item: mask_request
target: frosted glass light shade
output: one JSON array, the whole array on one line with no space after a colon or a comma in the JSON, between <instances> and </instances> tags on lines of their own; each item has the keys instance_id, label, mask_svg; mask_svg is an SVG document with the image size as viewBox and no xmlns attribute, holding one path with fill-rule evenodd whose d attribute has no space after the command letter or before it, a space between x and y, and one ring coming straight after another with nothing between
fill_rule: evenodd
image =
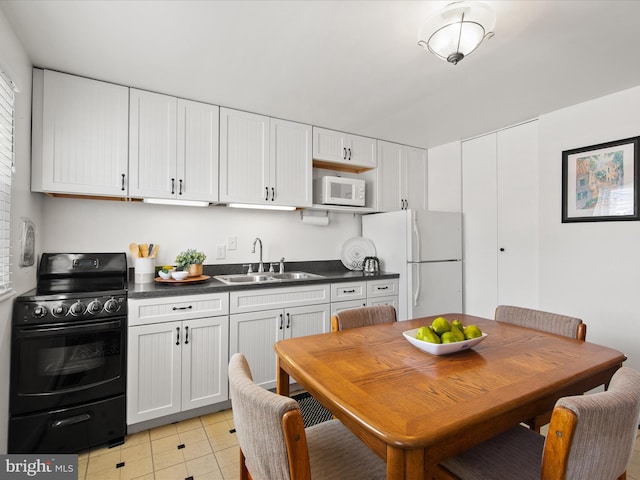
<instances>
[{"instance_id":1,"label":"frosted glass light shade","mask_svg":"<svg viewBox=\"0 0 640 480\"><path fill-rule=\"evenodd\" d=\"M492 37L496 19L493 10L486 4L478 2L459 1L448 5L444 8L434 13L427 21L418 34L418 44L438 57L451 63L456 64L466 56L473 52L482 42L486 38Z\"/></svg>"}]
</instances>

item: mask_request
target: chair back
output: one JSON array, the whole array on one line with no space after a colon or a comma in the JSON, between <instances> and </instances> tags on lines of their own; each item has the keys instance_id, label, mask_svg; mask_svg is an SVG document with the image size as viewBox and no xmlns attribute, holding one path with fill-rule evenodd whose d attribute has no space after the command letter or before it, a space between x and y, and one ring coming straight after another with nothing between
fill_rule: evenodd
<instances>
[{"instance_id":1,"label":"chair back","mask_svg":"<svg viewBox=\"0 0 640 480\"><path fill-rule=\"evenodd\" d=\"M537 310L507 305L501 305L496 308L495 315L495 320L501 322L509 323L521 326L581 340L585 340L586 336L586 326L581 319L573 317Z\"/></svg>"},{"instance_id":2,"label":"chair back","mask_svg":"<svg viewBox=\"0 0 640 480\"><path fill-rule=\"evenodd\" d=\"M241 450L244 455L247 468L253 479L290 480L288 454L283 425L283 418L286 413L293 410L299 410L298 404L294 399L276 394L265 389L254 383L251 374L246 358L241 354L237 353L232 356L229 365L229 380L232 408L237 437Z\"/></svg>"},{"instance_id":3,"label":"chair back","mask_svg":"<svg viewBox=\"0 0 640 480\"><path fill-rule=\"evenodd\" d=\"M398 321L397 320L395 308L391 305L378 305L380 306L360 307L340 311L331 317L331 331L336 331L367 326Z\"/></svg>"},{"instance_id":4,"label":"chair back","mask_svg":"<svg viewBox=\"0 0 640 480\"><path fill-rule=\"evenodd\" d=\"M613 375L607 391L588 395L565 397L558 400L552 416L544 450L542 466L542 478L591 479L616 479L623 476L632 456L637 433L640 414L640 373L628 367L622 367Z\"/></svg>"}]
</instances>

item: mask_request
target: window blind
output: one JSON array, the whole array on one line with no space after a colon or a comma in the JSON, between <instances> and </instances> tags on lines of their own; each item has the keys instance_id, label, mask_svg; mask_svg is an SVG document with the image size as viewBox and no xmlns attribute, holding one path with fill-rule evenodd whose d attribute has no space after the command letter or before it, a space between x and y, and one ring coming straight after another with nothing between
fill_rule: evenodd
<instances>
[{"instance_id":1,"label":"window blind","mask_svg":"<svg viewBox=\"0 0 640 480\"><path fill-rule=\"evenodd\" d=\"M14 125L14 103L15 95L13 82L0 70L0 296L11 291L11 262L10 239L11 185L14 166L14 145L13 141Z\"/></svg>"}]
</instances>

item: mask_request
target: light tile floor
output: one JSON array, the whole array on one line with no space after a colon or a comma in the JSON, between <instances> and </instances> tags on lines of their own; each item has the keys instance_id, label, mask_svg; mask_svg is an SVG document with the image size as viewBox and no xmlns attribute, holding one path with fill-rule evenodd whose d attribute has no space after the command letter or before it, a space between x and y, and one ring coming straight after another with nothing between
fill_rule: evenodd
<instances>
[{"instance_id":1,"label":"light tile floor","mask_svg":"<svg viewBox=\"0 0 640 480\"><path fill-rule=\"evenodd\" d=\"M79 480L238 480L239 454L231 409L220 412L129 435L123 445L111 448L98 448L79 455ZM627 480L640 480L640 441L636 440L634 454L627 471Z\"/></svg>"}]
</instances>

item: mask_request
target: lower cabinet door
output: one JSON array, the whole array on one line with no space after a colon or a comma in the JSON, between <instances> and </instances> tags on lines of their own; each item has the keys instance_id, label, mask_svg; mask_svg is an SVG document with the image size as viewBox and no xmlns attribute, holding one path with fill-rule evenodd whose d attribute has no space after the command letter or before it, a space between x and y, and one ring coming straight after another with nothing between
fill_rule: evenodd
<instances>
[{"instance_id":1,"label":"lower cabinet door","mask_svg":"<svg viewBox=\"0 0 640 480\"><path fill-rule=\"evenodd\" d=\"M284 309L277 309L265 311L230 315L229 350L230 356L236 353L242 353L248 361L252 374L254 382L266 388L274 388L276 384L276 356L273 347L276 342L284 337Z\"/></svg>"},{"instance_id":2,"label":"lower cabinet door","mask_svg":"<svg viewBox=\"0 0 640 480\"><path fill-rule=\"evenodd\" d=\"M228 375L227 370L228 360L228 316L221 316L184 321L182 329L182 407L183 411L228 400Z\"/></svg>"},{"instance_id":3,"label":"lower cabinet door","mask_svg":"<svg viewBox=\"0 0 640 480\"><path fill-rule=\"evenodd\" d=\"M398 307L398 295L393 295L395 296L379 297L369 298L367 301L367 306L390 305L391 305L395 308L397 313Z\"/></svg>"},{"instance_id":4,"label":"lower cabinet door","mask_svg":"<svg viewBox=\"0 0 640 480\"><path fill-rule=\"evenodd\" d=\"M128 332L127 406L127 424L133 424L159 417L179 412L181 408L181 370L182 342L181 321L162 323L129 327Z\"/></svg>"},{"instance_id":5,"label":"lower cabinet door","mask_svg":"<svg viewBox=\"0 0 640 480\"><path fill-rule=\"evenodd\" d=\"M290 338L330 332L330 304L311 305L310 306L296 307L285 309L285 338Z\"/></svg>"}]
</instances>

